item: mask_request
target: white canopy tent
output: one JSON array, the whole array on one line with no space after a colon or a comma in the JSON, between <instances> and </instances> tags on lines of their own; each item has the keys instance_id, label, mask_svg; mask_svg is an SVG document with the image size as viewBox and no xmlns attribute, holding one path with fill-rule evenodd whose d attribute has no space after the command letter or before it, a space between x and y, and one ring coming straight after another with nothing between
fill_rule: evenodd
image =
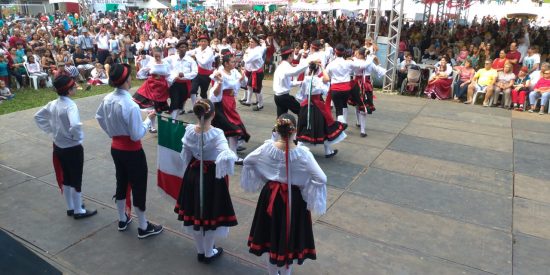
<instances>
[{"instance_id":1,"label":"white canopy tent","mask_svg":"<svg viewBox=\"0 0 550 275\"><path fill-rule=\"evenodd\" d=\"M169 8L165 5L161 3L157 0L150 0L146 2L139 8L148 9L167 9Z\"/></svg>"}]
</instances>

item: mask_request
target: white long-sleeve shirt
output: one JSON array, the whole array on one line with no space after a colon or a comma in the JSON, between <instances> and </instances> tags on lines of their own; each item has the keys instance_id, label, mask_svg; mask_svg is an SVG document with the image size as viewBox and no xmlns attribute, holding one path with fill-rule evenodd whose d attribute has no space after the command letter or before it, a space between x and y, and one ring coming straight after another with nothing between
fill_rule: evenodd
<instances>
[{"instance_id":1,"label":"white long-sleeve shirt","mask_svg":"<svg viewBox=\"0 0 550 275\"><path fill-rule=\"evenodd\" d=\"M102 34L101 33L97 34L95 38L97 43L98 49L107 50L109 50L109 41L110 35L106 32Z\"/></svg>"},{"instance_id":2,"label":"white long-sleeve shirt","mask_svg":"<svg viewBox=\"0 0 550 275\"><path fill-rule=\"evenodd\" d=\"M195 49L190 51L189 50L186 54L191 56L195 56L196 61L197 65L206 70L213 70L213 63L215 60L215 54L213 49L209 46L207 46L203 51L200 46Z\"/></svg>"},{"instance_id":3,"label":"white long-sleeve shirt","mask_svg":"<svg viewBox=\"0 0 550 275\"><path fill-rule=\"evenodd\" d=\"M316 75L309 75L305 76L300 89L296 95L296 99L299 101L306 99L309 94L311 89L311 95L326 95L329 90L329 83L323 82L323 78Z\"/></svg>"},{"instance_id":4,"label":"white long-sleeve shirt","mask_svg":"<svg viewBox=\"0 0 550 275\"><path fill-rule=\"evenodd\" d=\"M229 148L228 143L223 131L218 128L213 127L204 133L204 143L202 159L206 161L215 161L216 167L216 178L222 178L227 175L232 175L234 171L234 163L237 159L237 155ZM200 142L201 134L195 131L195 125L190 124L186 126L186 130L183 138L182 139L182 149L180 155L184 165L182 168L184 169L183 174L185 170L193 157L199 161L201 158Z\"/></svg>"},{"instance_id":5,"label":"white long-sleeve shirt","mask_svg":"<svg viewBox=\"0 0 550 275\"><path fill-rule=\"evenodd\" d=\"M155 59L153 59L148 62L147 66L141 68L135 76L139 79L146 78L150 75L156 75L169 76L171 72L170 64L167 62L163 60L161 64L157 63Z\"/></svg>"},{"instance_id":6,"label":"white long-sleeve shirt","mask_svg":"<svg viewBox=\"0 0 550 275\"><path fill-rule=\"evenodd\" d=\"M179 78L179 73L183 73L183 78L187 80L192 80L197 76L198 72L198 67L196 61L192 58L186 54L182 59L179 55L173 55L165 59L170 65L170 74L168 78L168 81L171 85L178 76Z\"/></svg>"},{"instance_id":7,"label":"white long-sleeve shirt","mask_svg":"<svg viewBox=\"0 0 550 275\"><path fill-rule=\"evenodd\" d=\"M257 47L247 49L244 56L243 55L244 66L245 70L251 72L256 71L262 68L263 68L264 62L263 56L266 49L265 46L255 46Z\"/></svg>"},{"instance_id":8,"label":"white long-sleeve shirt","mask_svg":"<svg viewBox=\"0 0 550 275\"><path fill-rule=\"evenodd\" d=\"M326 187L327 177L318 164L312 154L307 147L299 145L289 152L289 172L291 184L299 187L303 198L307 204L307 208L316 214L323 214L326 210ZM241 187L248 192L254 192L259 190L267 181L274 181L283 183L287 182L285 156L285 152L277 148L272 140L267 140L265 143L251 153L245 158L241 174Z\"/></svg>"},{"instance_id":9,"label":"white long-sleeve shirt","mask_svg":"<svg viewBox=\"0 0 550 275\"><path fill-rule=\"evenodd\" d=\"M386 69L381 66L377 65L373 62L373 57L368 56L366 60L364 60L354 58L354 61L364 62L366 61L366 67L355 68L353 72L355 76L369 76L372 74L374 74L379 77L383 76L386 72ZM414 60L413 63L411 64L414 64Z\"/></svg>"},{"instance_id":10,"label":"white long-sleeve shirt","mask_svg":"<svg viewBox=\"0 0 550 275\"><path fill-rule=\"evenodd\" d=\"M36 113L34 117L37 126L43 131L51 136L55 145L61 148L67 148L76 146L81 144L83 140L82 124L80 121L79 112L77 106L71 98L63 96L60 96L59 98L50 102Z\"/></svg>"},{"instance_id":11,"label":"white long-sleeve shirt","mask_svg":"<svg viewBox=\"0 0 550 275\"><path fill-rule=\"evenodd\" d=\"M213 93L214 89L213 88L209 99L213 102L221 102L223 95L223 91L229 89L233 90L234 96L238 98L238 93L240 89L240 80L242 76L240 72L236 69L232 69L229 75L223 68L217 69L221 72L222 78L222 82L216 85L221 85L221 90L218 96Z\"/></svg>"},{"instance_id":12,"label":"white long-sleeve shirt","mask_svg":"<svg viewBox=\"0 0 550 275\"><path fill-rule=\"evenodd\" d=\"M297 65L293 67L288 61L282 61L276 69L273 78L273 90L277 96L289 93L292 86L294 86L299 82L293 82L291 78L297 76L308 68L308 62L304 60Z\"/></svg>"},{"instance_id":13,"label":"white long-sleeve shirt","mask_svg":"<svg viewBox=\"0 0 550 275\"><path fill-rule=\"evenodd\" d=\"M150 126L152 121L148 118L142 121L140 109L138 105L133 101L128 91L120 89L117 89L105 96L97 111L95 116L99 123L99 124L109 137L120 136L129 136L131 140L136 141L141 140Z\"/></svg>"},{"instance_id":14,"label":"white long-sleeve shirt","mask_svg":"<svg viewBox=\"0 0 550 275\"><path fill-rule=\"evenodd\" d=\"M328 64L326 68L327 73L331 80L331 84L333 84L349 82L351 75L354 70L358 70L366 68L367 64L366 60L356 60L354 61L350 60L346 60L341 57L338 57Z\"/></svg>"}]
</instances>

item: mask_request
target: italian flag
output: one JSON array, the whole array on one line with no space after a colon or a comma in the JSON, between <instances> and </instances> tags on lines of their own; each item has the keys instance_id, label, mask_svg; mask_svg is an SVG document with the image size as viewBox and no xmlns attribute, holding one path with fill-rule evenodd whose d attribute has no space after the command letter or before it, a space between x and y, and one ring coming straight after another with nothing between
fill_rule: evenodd
<instances>
[{"instance_id":1,"label":"italian flag","mask_svg":"<svg viewBox=\"0 0 550 275\"><path fill-rule=\"evenodd\" d=\"M158 116L158 131L157 174L157 185L161 191L175 200L178 198L184 174L183 162L180 157L180 153L182 149L182 139L184 135L186 125L181 121L165 117Z\"/></svg>"}]
</instances>

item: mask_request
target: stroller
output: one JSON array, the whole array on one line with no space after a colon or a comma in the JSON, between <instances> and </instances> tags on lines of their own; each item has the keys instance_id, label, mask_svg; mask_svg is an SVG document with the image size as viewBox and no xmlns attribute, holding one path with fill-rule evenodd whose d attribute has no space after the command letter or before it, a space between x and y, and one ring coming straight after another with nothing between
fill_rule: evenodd
<instances>
[{"instance_id":1,"label":"stroller","mask_svg":"<svg viewBox=\"0 0 550 275\"><path fill-rule=\"evenodd\" d=\"M426 84L425 83L423 75L423 72L419 66L415 65L410 65L407 71L407 77L404 79L400 88L400 94L402 95L406 93L409 94L416 94L418 97L424 89Z\"/></svg>"}]
</instances>

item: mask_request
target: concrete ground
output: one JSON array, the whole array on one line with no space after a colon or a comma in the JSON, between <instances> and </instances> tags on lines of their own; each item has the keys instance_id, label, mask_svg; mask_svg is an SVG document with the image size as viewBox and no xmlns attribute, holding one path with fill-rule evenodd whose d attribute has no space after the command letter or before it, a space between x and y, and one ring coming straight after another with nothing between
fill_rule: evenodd
<instances>
[{"instance_id":1,"label":"concrete ground","mask_svg":"<svg viewBox=\"0 0 550 275\"><path fill-rule=\"evenodd\" d=\"M524 113L409 97L377 94L377 112L368 118L368 138L360 138L353 113L349 117L348 139L335 147L341 151L334 159L325 160L322 147L312 149L328 177L328 212L320 217L315 217L314 230L318 259L293 268L297 274L550 274L550 137L550 117ZM172 204L161 197L156 189L156 136L148 134L143 142L149 165L148 218L166 227L164 234L139 241L135 222L126 233L117 232L117 215L112 197L115 187L114 166L109 152L110 142L93 117L102 95L77 100L85 133L85 160L83 189L86 205L99 211L98 216L78 221L65 216L64 200L56 186L51 160L52 141L35 126L32 118L36 109L0 116L0 227L9 232L67 274L265 274L265 260L248 253L246 242L258 194L245 194L239 187L239 168L231 179L230 188L239 223L232 229L228 238L217 242L227 253L210 266L197 263L192 239L181 232ZM268 138L275 119L272 91L268 89L265 96L266 108L260 112L254 112L248 107L239 106L239 111L252 136L246 154Z\"/></svg>"}]
</instances>

